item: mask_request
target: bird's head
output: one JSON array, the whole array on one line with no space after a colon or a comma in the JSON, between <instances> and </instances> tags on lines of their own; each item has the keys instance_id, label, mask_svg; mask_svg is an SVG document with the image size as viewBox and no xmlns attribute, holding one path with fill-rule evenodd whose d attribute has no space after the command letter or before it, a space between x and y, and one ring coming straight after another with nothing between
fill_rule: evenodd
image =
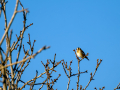
<instances>
[{"instance_id":1,"label":"bird's head","mask_svg":"<svg viewBox=\"0 0 120 90\"><path fill-rule=\"evenodd\" d=\"M76 50L78 50L76 51L80 50L82 49L78 47Z\"/></svg>"}]
</instances>

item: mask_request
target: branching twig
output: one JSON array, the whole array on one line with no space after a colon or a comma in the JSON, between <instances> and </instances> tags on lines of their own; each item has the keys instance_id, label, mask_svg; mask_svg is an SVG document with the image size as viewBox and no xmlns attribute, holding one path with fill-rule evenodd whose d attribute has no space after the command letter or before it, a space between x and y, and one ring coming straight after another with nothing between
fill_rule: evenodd
<instances>
[{"instance_id":1,"label":"branching twig","mask_svg":"<svg viewBox=\"0 0 120 90\"><path fill-rule=\"evenodd\" d=\"M114 87L114 90L119 89L120 89L120 82L115 89Z\"/></svg>"},{"instance_id":2,"label":"branching twig","mask_svg":"<svg viewBox=\"0 0 120 90\"><path fill-rule=\"evenodd\" d=\"M101 58L99 63L97 58L97 65L93 75L91 74L93 73L90 74L91 76L89 81L85 88L82 90L86 90L86 89L89 85L92 80L95 80L93 78L98 68L102 61Z\"/></svg>"},{"instance_id":3,"label":"branching twig","mask_svg":"<svg viewBox=\"0 0 120 90\"><path fill-rule=\"evenodd\" d=\"M51 68L46 70L43 74L42 72L39 76L35 77L38 78L43 77L41 76L47 73L49 76L49 74L52 74L50 73L48 74L48 71L52 70L53 71L55 70L53 69L61 63L61 61L63 61L62 59L60 62L56 62L56 65L55 63L54 67ZM34 79L32 79L28 81L19 89L22 89L32 81L34 81ZM45 68L47 66L48 62L47 62L46 66L43 62L41 62ZM41 83L37 83L37 85L40 84L45 84L45 83L47 80L46 78L45 82ZM44 86L42 85L40 89ZM48 84L53 84L54 83L50 83ZM47 86L48 83L46 83ZM35 83L34 85L36 85ZM59 75L59 77L60 77L60 76Z\"/></svg>"},{"instance_id":4,"label":"branching twig","mask_svg":"<svg viewBox=\"0 0 120 90\"><path fill-rule=\"evenodd\" d=\"M17 12L18 4L19 0L16 0L16 4L14 12L12 17L7 27L3 36L2 37L1 41L0 42L0 47L4 39L6 34L7 34L10 27L14 19Z\"/></svg>"},{"instance_id":5,"label":"branching twig","mask_svg":"<svg viewBox=\"0 0 120 90\"><path fill-rule=\"evenodd\" d=\"M50 48L50 46L47 47L45 46L42 48L37 52L31 56L29 56L29 57L17 62L10 64L0 68L1 69L6 68L13 65L24 62L29 59L32 58L33 58L43 50Z\"/></svg>"},{"instance_id":6,"label":"branching twig","mask_svg":"<svg viewBox=\"0 0 120 90\"><path fill-rule=\"evenodd\" d=\"M33 90L33 88L35 84L37 78L38 72L36 69L36 75L33 82L32 81L32 85L30 89L31 90Z\"/></svg>"},{"instance_id":7,"label":"branching twig","mask_svg":"<svg viewBox=\"0 0 120 90\"><path fill-rule=\"evenodd\" d=\"M79 80L80 76L80 74L83 72L80 72L80 61L81 61L87 56L88 56L89 53L88 53L82 58L80 60L76 53L75 49L72 51L74 51L78 62L78 75L77 86L77 90L79 89L79 84L80 78Z\"/></svg>"},{"instance_id":8,"label":"branching twig","mask_svg":"<svg viewBox=\"0 0 120 90\"><path fill-rule=\"evenodd\" d=\"M67 63L66 61L66 65L63 59L62 65L65 73L69 80L68 82L67 89L68 90L69 89L70 81L71 76L75 76L70 74L72 73L71 70L72 70L71 67L72 59L70 62L69 68L67 68ZM68 70L69 74L68 75L65 69L66 68ZM65 66L65 67L64 68L64 66Z\"/></svg>"}]
</instances>

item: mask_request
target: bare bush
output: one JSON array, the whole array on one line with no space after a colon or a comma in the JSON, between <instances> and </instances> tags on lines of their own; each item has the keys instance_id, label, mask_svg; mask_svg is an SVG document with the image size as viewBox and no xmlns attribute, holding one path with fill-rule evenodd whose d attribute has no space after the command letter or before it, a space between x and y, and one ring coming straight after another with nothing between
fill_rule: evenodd
<instances>
[{"instance_id":1,"label":"bare bush","mask_svg":"<svg viewBox=\"0 0 120 90\"><path fill-rule=\"evenodd\" d=\"M63 67L64 72L68 79L67 90L69 90L70 82L71 77L76 77L77 75L77 82L76 86L77 90L86 90L87 88L90 84L93 79L94 81L94 77L96 73L96 72L102 61L102 60L97 59L97 62L94 73L90 73L90 79L85 87L81 87L83 86L79 84L80 80L80 75L83 73L88 73L88 70L87 70L83 72L80 71L80 63L84 58L83 59L79 59L79 58L76 54L76 50L73 50L75 53L76 58L78 62L78 72L73 74L72 71L72 66L71 68L72 61L69 62L69 65L63 60L58 61L60 62L56 62L56 53L54 56L54 60L47 59L47 61L45 64L41 61L42 64L45 69L45 72L44 72L39 75L38 76L38 71L36 71L36 76L32 79L26 82L23 80L21 80L21 77L26 68L28 67L31 60L40 53L44 50L48 49L51 47L49 46L44 46L41 48L35 53L33 53L36 40L33 41L33 43L31 43L30 36L30 34L28 34L29 40L27 43L31 47L27 50L26 51L23 43L23 39L24 33L29 27L33 25L33 23L26 25L26 21L27 13L30 11L27 9L25 9L20 0L16 0L16 3L14 12L10 21L7 26L6 3L7 5L8 1L2 0L0 0L1 7L0 8L0 15L3 14L4 14L5 26L5 30L3 35L0 41L0 78L1 78L0 82L1 82L3 86L0 87L1 90L21 90L27 86L25 85L29 85L30 89L31 90L33 90L34 86L37 85L41 85L39 89L40 90L44 87L42 86L47 86L47 90L54 90L53 87L54 85L61 75L62 74L58 74L58 77L52 77L52 73L54 72L58 72L54 69L59 65L62 65ZM11 43L12 33L14 31L10 30L10 28L17 13L23 13L23 30L21 30L19 35L16 35L17 40ZM13 63L12 53L16 50L18 50L16 61L16 62ZM43 82L37 83L36 84L36 80L44 75L46 74L46 78ZM18 59L20 58L20 54L23 49L24 52L24 56L22 60ZM6 50L7 51L3 50L2 43L5 42L6 42ZM23 86L19 87L18 85L20 82L24 84ZM22 8L22 10L18 10L18 6L19 4ZM118 84L118 85L114 90L118 89L120 88L119 86L120 84ZM99 90L103 90L105 88L104 86ZM96 86L94 89L98 90L97 89ZM88 53L85 55L88 56ZM51 66L52 64L52 68ZM53 78L55 79L52 79Z\"/></svg>"}]
</instances>

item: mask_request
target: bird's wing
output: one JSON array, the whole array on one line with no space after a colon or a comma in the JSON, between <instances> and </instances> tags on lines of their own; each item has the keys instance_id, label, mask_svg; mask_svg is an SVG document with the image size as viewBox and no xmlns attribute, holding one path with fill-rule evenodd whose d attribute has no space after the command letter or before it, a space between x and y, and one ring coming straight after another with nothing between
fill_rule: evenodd
<instances>
[{"instance_id":1,"label":"bird's wing","mask_svg":"<svg viewBox=\"0 0 120 90\"><path fill-rule=\"evenodd\" d=\"M83 55L85 55L84 51L81 49Z\"/></svg>"}]
</instances>

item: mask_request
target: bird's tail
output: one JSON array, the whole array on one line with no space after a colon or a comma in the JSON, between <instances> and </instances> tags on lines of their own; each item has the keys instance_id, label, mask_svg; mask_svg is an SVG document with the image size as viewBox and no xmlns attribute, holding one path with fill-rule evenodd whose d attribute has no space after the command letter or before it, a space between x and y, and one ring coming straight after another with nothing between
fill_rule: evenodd
<instances>
[{"instance_id":1,"label":"bird's tail","mask_svg":"<svg viewBox=\"0 0 120 90\"><path fill-rule=\"evenodd\" d=\"M89 60L87 56L85 57L88 61Z\"/></svg>"}]
</instances>

